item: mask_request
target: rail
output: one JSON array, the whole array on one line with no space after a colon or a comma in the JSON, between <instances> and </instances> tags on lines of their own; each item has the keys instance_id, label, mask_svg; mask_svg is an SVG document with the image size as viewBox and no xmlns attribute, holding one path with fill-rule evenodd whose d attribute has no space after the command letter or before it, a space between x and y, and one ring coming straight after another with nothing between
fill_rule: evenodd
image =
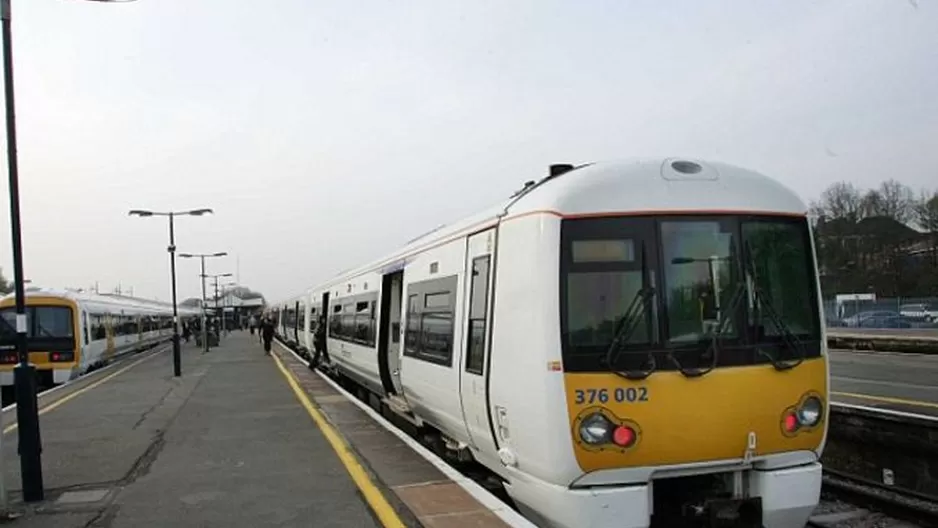
<instances>
[{"instance_id":1,"label":"rail","mask_svg":"<svg viewBox=\"0 0 938 528\"><path fill-rule=\"evenodd\" d=\"M938 330L930 329L903 330L845 329L836 328L827 330L827 340L829 348L913 353L938 354Z\"/></svg>"},{"instance_id":2,"label":"rail","mask_svg":"<svg viewBox=\"0 0 938 528\"><path fill-rule=\"evenodd\" d=\"M829 431L823 458L824 470L823 492L826 496L922 526L938 526L938 473L932 469L938 466L938 418L930 416L849 404L836 403L831 405ZM828 525L813 520L809 525L819 527Z\"/></svg>"}]
</instances>

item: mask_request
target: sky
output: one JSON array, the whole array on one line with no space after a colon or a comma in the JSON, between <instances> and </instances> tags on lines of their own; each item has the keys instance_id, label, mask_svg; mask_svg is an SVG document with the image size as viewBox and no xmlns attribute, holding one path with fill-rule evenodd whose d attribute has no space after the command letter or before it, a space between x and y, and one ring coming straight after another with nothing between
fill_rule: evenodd
<instances>
[{"instance_id":1,"label":"sky","mask_svg":"<svg viewBox=\"0 0 938 528\"><path fill-rule=\"evenodd\" d=\"M128 209L177 210L211 207L215 216L178 218L175 242L180 252L229 252L230 257L208 261L208 273L234 273L236 280L276 301L396 249L414 236L503 200L528 180L544 176L548 165L651 156L689 156L746 166L778 179L809 201L830 184L844 179L866 188L893 177L917 189L938 187L938 4L921 0L715 0L593 0L355 1L141 0L123 5L71 0L12 0L16 98L25 274L37 286L133 290L135 296L170 300L167 219L127 217ZM0 267L7 278L12 276L7 180L1 178ZM199 296L198 261L177 261L179 299Z\"/></svg>"}]
</instances>

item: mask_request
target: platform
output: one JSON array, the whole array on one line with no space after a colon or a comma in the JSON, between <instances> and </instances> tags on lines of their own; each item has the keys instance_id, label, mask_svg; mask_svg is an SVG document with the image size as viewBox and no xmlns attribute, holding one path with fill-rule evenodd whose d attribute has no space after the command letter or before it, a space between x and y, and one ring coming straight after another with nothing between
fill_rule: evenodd
<instances>
[{"instance_id":1,"label":"platform","mask_svg":"<svg viewBox=\"0 0 938 528\"><path fill-rule=\"evenodd\" d=\"M221 346L204 354L192 344L183 347L182 378L172 377L172 357L166 348L138 355L107 371L91 375L40 400L46 501L26 505L21 501L15 413L4 412L3 460L12 510L23 515L10 525L27 527L304 526L426 526L430 527L507 526L498 516L347 400L326 382L296 362L264 355L259 343L246 332L236 332L222 339Z\"/></svg>"},{"instance_id":2,"label":"platform","mask_svg":"<svg viewBox=\"0 0 938 528\"><path fill-rule=\"evenodd\" d=\"M832 401L927 415L938 416L938 355L898 353L830 350L830 376Z\"/></svg>"}]
</instances>

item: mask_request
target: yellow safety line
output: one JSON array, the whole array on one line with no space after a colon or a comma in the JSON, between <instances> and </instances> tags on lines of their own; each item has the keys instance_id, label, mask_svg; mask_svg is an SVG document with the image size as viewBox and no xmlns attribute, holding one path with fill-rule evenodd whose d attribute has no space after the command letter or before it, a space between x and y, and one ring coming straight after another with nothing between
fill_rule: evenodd
<instances>
[{"instance_id":1,"label":"yellow safety line","mask_svg":"<svg viewBox=\"0 0 938 528\"><path fill-rule=\"evenodd\" d=\"M287 381L302 405L329 442L357 486L385 528L405 528L404 524L393 508L370 478L347 444L321 413L312 403L295 378L288 370L275 352L272 356L277 366Z\"/></svg>"},{"instance_id":2,"label":"yellow safety line","mask_svg":"<svg viewBox=\"0 0 938 528\"><path fill-rule=\"evenodd\" d=\"M880 396L876 396L857 393L841 392L835 392L831 391L832 395L848 397L858 399L905 405L938 409L938 403L927 402L923 401Z\"/></svg>"},{"instance_id":3,"label":"yellow safety line","mask_svg":"<svg viewBox=\"0 0 938 528\"><path fill-rule=\"evenodd\" d=\"M144 362L160 354L162 350L153 353L130 364L100 379L62 397L41 408L38 412L40 416L49 412L80 395L95 388L119 375ZM7 434L17 429L19 423L12 423L3 429L2 434Z\"/></svg>"}]
</instances>

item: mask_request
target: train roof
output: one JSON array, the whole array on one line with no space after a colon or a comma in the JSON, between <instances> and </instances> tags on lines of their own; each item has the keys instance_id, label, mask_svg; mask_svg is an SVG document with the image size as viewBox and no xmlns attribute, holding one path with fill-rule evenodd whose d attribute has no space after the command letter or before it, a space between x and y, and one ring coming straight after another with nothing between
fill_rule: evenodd
<instances>
[{"instance_id":1,"label":"train roof","mask_svg":"<svg viewBox=\"0 0 938 528\"><path fill-rule=\"evenodd\" d=\"M123 309L148 312L171 312L173 306L169 303L149 299L145 299L113 294L101 294L90 292L61 289L32 287L25 290L26 298L35 297L49 297L69 300L80 304L104 308ZM181 315L200 313L199 311L179 306L178 311ZM16 296L12 293L0 298L0 303L12 302Z\"/></svg>"},{"instance_id":2,"label":"train roof","mask_svg":"<svg viewBox=\"0 0 938 528\"><path fill-rule=\"evenodd\" d=\"M547 177L526 182L524 186L510 197L479 213L450 224L440 226L417 237L395 252L362 266L345 270L317 286L306 289L306 294L327 289L349 276L393 265L406 256L438 242L463 233L467 234L494 224L501 219L540 213L568 216L631 214L661 214L697 211L726 211L802 215L807 214L807 205L790 189L773 179L752 170L724 163L685 158L637 158L580 165L553 165ZM295 295L277 304L295 301L303 296Z\"/></svg>"}]
</instances>

